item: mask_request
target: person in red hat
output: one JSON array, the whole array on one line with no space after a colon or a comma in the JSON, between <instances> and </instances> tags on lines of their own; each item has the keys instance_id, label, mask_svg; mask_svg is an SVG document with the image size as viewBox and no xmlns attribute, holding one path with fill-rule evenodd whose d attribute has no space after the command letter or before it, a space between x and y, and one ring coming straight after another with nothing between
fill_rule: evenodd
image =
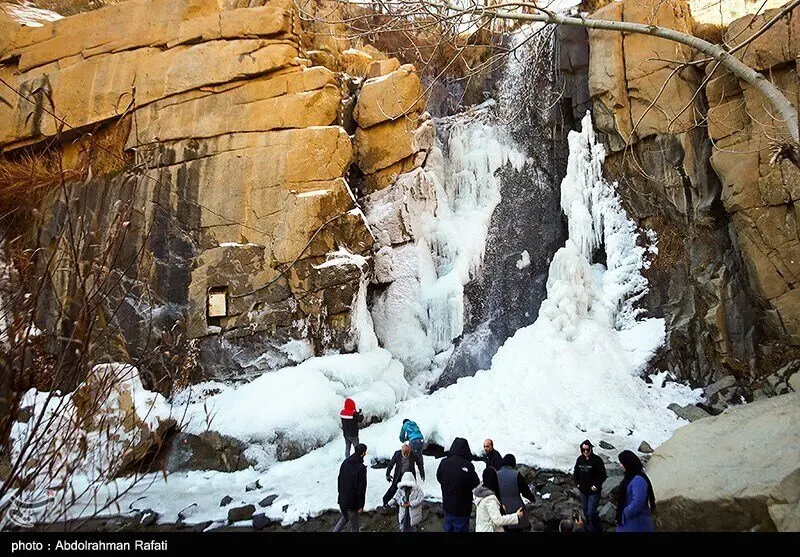
<instances>
[{"instance_id":1,"label":"person in red hat","mask_svg":"<svg viewBox=\"0 0 800 557\"><path fill-rule=\"evenodd\" d=\"M354 447L359 444L359 425L363 420L363 414L357 409L355 401L350 398L346 398L344 402L344 407L340 413L340 415L345 443L345 459L349 458L351 451L351 446Z\"/></svg>"}]
</instances>

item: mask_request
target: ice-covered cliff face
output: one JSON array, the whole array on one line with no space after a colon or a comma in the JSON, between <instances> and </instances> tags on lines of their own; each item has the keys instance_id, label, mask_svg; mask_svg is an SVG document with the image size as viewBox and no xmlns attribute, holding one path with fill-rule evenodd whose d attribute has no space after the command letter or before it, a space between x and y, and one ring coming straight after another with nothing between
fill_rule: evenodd
<instances>
[{"instance_id":1,"label":"ice-covered cliff face","mask_svg":"<svg viewBox=\"0 0 800 557\"><path fill-rule=\"evenodd\" d=\"M378 339L406 366L406 375L421 389L438 388L489 367L493 354L516 330L534 322L545 294L548 267L555 251L564 243L566 232L559 205L559 184L566 166L566 129L558 101L560 92L555 85L554 44L550 33L541 32L541 28L528 28L511 38L515 52L508 58L497 100L459 114L437 119L438 150L430 155L424 168L402 177L392 186L365 199L367 217L381 247L376 258L377 285L373 290L372 310Z\"/></svg>"}]
</instances>

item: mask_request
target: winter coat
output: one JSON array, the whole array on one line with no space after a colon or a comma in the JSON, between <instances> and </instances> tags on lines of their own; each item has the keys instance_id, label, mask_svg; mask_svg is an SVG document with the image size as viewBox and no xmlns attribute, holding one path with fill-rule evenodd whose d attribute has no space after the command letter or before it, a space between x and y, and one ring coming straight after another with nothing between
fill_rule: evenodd
<instances>
[{"instance_id":1,"label":"winter coat","mask_svg":"<svg viewBox=\"0 0 800 557\"><path fill-rule=\"evenodd\" d=\"M343 510L358 510L364 508L367 483L367 470L360 455L354 453L341 463L338 479L338 503Z\"/></svg>"},{"instance_id":2,"label":"winter coat","mask_svg":"<svg viewBox=\"0 0 800 557\"><path fill-rule=\"evenodd\" d=\"M480 484L473 492L475 499L476 510L475 523L475 532L503 532L503 526L512 526L518 524L518 518L515 513L509 514L502 514L499 500L492 490Z\"/></svg>"},{"instance_id":3,"label":"winter coat","mask_svg":"<svg viewBox=\"0 0 800 557\"><path fill-rule=\"evenodd\" d=\"M602 485L607 477L605 466L602 459L594 453L590 453L588 460L581 455L577 458L574 469L573 474L574 479L581 493L588 495L595 493L601 493ZM591 491L592 485L597 486L597 491Z\"/></svg>"},{"instance_id":4,"label":"winter coat","mask_svg":"<svg viewBox=\"0 0 800 557\"><path fill-rule=\"evenodd\" d=\"M410 527L418 526L422 519L422 504L424 497L424 492L414 479L414 477L410 472L406 472L398 485L398 490L394 497L393 501L398 507L398 524L402 530L403 521L407 513L410 513ZM406 502L405 486L411 486L410 496L408 501L411 505L407 508L402 506Z\"/></svg>"},{"instance_id":5,"label":"winter coat","mask_svg":"<svg viewBox=\"0 0 800 557\"><path fill-rule=\"evenodd\" d=\"M651 516L650 509L648 502L648 488L647 481L640 475L635 475L627 486L626 493L626 502L622 512L622 523L617 525L616 532L650 532L654 531L654 527Z\"/></svg>"},{"instance_id":6,"label":"winter coat","mask_svg":"<svg viewBox=\"0 0 800 557\"><path fill-rule=\"evenodd\" d=\"M393 467L394 469L392 482L396 484L401 481L402 467L402 451L398 450L393 454L386 472L386 477L390 479ZM414 478L417 478L416 469L419 469L421 478L424 482L425 477L424 466L422 456L412 450L409 455L410 461L410 470Z\"/></svg>"},{"instance_id":7,"label":"winter coat","mask_svg":"<svg viewBox=\"0 0 800 557\"><path fill-rule=\"evenodd\" d=\"M465 517L471 515L472 505L472 490L479 485L480 480L471 461L471 453L467 440L457 437L453 442L449 451L449 455L443 459L439 465L436 477L441 486L443 509L446 515Z\"/></svg>"},{"instance_id":8,"label":"winter coat","mask_svg":"<svg viewBox=\"0 0 800 557\"><path fill-rule=\"evenodd\" d=\"M522 476L517 470L510 466L504 466L499 469L497 473L500 490L500 500L507 512L516 512L520 507L524 507L522 496L532 502L536 499ZM518 522L518 527L525 529L530 528L530 523L526 513Z\"/></svg>"},{"instance_id":9,"label":"winter coat","mask_svg":"<svg viewBox=\"0 0 800 557\"><path fill-rule=\"evenodd\" d=\"M343 432L344 437L358 437L359 427L359 423L363 421L363 416L360 410L357 410L355 402L349 398L345 398L344 407L340 414Z\"/></svg>"},{"instance_id":10,"label":"winter coat","mask_svg":"<svg viewBox=\"0 0 800 557\"><path fill-rule=\"evenodd\" d=\"M491 453L480 456L478 460L480 460L486 463L486 466L494 468L496 470L501 470L503 458L495 448Z\"/></svg>"},{"instance_id":11,"label":"winter coat","mask_svg":"<svg viewBox=\"0 0 800 557\"><path fill-rule=\"evenodd\" d=\"M417 439L424 439L424 437L416 423L410 420L403 424L399 437L401 442L409 441Z\"/></svg>"}]
</instances>

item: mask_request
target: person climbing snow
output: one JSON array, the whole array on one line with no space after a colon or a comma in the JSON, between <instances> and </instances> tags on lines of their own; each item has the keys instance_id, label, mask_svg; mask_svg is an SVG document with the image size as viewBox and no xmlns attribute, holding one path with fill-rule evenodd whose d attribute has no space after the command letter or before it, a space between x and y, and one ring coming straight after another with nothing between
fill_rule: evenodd
<instances>
[{"instance_id":1,"label":"person climbing snow","mask_svg":"<svg viewBox=\"0 0 800 557\"><path fill-rule=\"evenodd\" d=\"M424 441L424 437L416 423L409 419L405 419L404 418L399 437L401 442L409 441L412 450L421 456Z\"/></svg>"}]
</instances>

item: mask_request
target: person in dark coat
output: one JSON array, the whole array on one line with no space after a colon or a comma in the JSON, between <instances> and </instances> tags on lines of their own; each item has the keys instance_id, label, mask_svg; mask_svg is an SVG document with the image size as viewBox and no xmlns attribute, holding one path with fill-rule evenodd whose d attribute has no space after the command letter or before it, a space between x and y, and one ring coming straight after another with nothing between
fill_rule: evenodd
<instances>
[{"instance_id":1,"label":"person in dark coat","mask_svg":"<svg viewBox=\"0 0 800 557\"><path fill-rule=\"evenodd\" d=\"M353 447L359 443L359 425L363 420L363 415L360 410L357 410L355 401L350 398L346 398L344 402L344 407L340 412L340 416L345 444L345 460L350 456L351 445Z\"/></svg>"},{"instance_id":2,"label":"person in dark coat","mask_svg":"<svg viewBox=\"0 0 800 557\"><path fill-rule=\"evenodd\" d=\"M473 460L482 461L489 467L499 470L502 466L502 457L498 451L494 449L493 443L493 439L486 439L483 443L483 455L473 457Z\"/></svg>"},{"instance_id":3,"label":"person in dark coat","mask_svg":"<svg viewBox=\"0 0 800 557\"><path fill-rule=\"evenodd\" d=\"M351 532L359 532L359 519L358 514L362 512L365 502L367 482L367 471L364 461L368 446L360 443L355 446L354 454L343 461L340 467L338 479L338 502L342 516L335 526L332 532L339 532L348 524Z\"/></svg>"},{"instance_id":4,"label":"person in dark coat","mask_svg":"<svg viewBox=\"0 0 800 557\"><path fill-rule=\"evenodd\" d=\"M505 508L505 513L513 513L523 509L523 514L516 525L504 527L507 532L520 532L531 529L531 525L521 497L523 497L532 503L536 498L520 472L516 470L516 460L514 454L508 454L503 457L501 468L497 471L500 493L500 502Z\"/></svg>"},{"instance_id":5,"label":"person in dark coat","mask_svg":"<svg viewBox=\"0 0 800 557\"><path fill-rule=\"evenodd\" d=\"M641 460L630 449L620 452L618 459L624 471L624 477L620 486L616 517L616 532L654 532L654 525L652 521L651 514L656 508L655 498L653 488L650 480L644 472Z\"/></svg>"},{"instance_id":6,"label":"person in dark coat","mask_svg":"<svg viewBox=\"0 0 800 557\"><path fill-rule=\"evenodd\" d=\"M443 510L445 514L443 528L445 532L468 532L470 515L472 511L472 490L479 485L480 480L471 461L472 456L467 439L456 437L449 450L449 456L445 457L439 465L437 472L437 480L441 485Z\"/></svg>"},{"instance_id":7,"label":"person in dark coat","mask_svg":"<svg viewBox=\"0 0 800 557\"><path fill-rule=\"evenodd\" d=\"M577 459L574 467L573 476L581 495L584 516L586 517L586 530L590 532L603 532L602 524L599 515L598 508L603 484L607 477L605 466L602 459L597 455L593 453L593 444L587 439L580 444L581 454Z\"/></svg>"},{"instance_id":8,"label":"person in dark coat","mask_svg":"<svg viewBox=\"0 0 800 557\"><path fill-rule=\"evenodd\" d=\"M418 468L422 481L425 481L425 476L423 460L422 456L415 451L411 450L410 442L407 441L402 444L401 450L396 451L393 456L386 471L386 480L392 483L383 497L383 504L385 508L395 495L397 491L399 483L406 472L411 472L416 480ZM392 470L395 471L392 477Z\"/></svg>"}]
</instances>

